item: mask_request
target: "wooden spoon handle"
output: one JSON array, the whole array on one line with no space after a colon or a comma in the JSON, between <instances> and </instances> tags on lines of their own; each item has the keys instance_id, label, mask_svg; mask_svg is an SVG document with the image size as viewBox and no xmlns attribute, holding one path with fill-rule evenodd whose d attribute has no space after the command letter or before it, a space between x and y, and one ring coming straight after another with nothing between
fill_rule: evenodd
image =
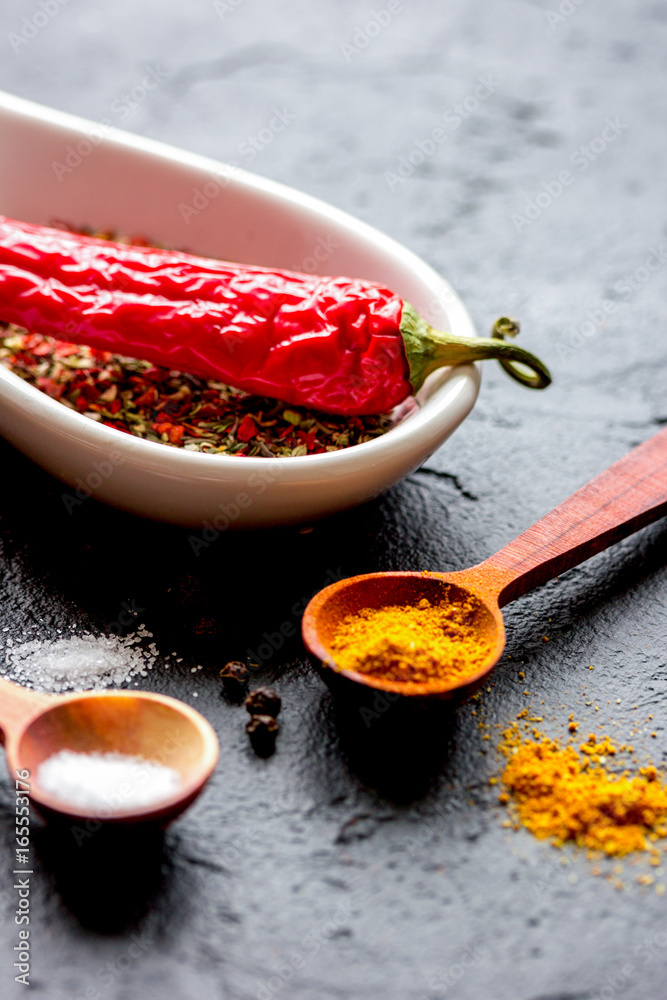
<instances>
[{"instance_id":1,"label":"wooden spoon handle","mask_svg":"<svg viewBox=\"0 0 667 1000\"><path fill-rule=\"evenodd\" d=\"M37 714L39 710L52 702L54 696L29 690L9 681L0 679L0 743L4 744L10 736L17 735L28 720Z\"/></svg>"},{"instance_id":2,"label":"wooden spoon handle","mask_svg":"<svg viewBox=\"0 0 667 1000\"><path fill-rule=\"evenodd\" d=\"M632 451L571 496L509 544L478 567L478 572L487 572L498 594L498 600L501 607L654 521L667 514L667 428Z\"/></svg>"}]
</instances>

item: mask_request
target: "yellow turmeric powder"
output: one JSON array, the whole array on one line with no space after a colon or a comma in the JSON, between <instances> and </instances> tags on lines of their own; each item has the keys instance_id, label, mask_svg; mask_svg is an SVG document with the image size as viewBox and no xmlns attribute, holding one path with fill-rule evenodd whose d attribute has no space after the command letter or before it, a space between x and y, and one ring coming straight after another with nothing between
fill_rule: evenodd
<instances>
[{"instance_id":1,"label":"yellow turmeric powder","mask_svg":"<svg viewBox=\"0 0 667 1000\"><path fill-rule=\"evenodd\" d=\"M424 683L444 680L453 683L472 675L484 666L490 652L490 643L480 630L477 618L480 606L471 599L434 603L423 597L416 605L392 605L379 608L365 608L345 617L336 629L329 647L338 667L394 681L410 683Z\"/></svg>"},{"instance_id":2,"label":"yellow turmeric powder","mask_svg":"<svg viewBox=\"0 0 667 1000\"><path fill-rule=\"evenodd\" d=\"M613 773L604 766L607 757L617 754L617 749L608 737L597 737L593 734L577 749L541 735L536 739L523 738L515 722L505 733L500 749L509 758L501 778L506 790L499 799L505 804L513 800L519 822L539 838L551 838L557 846L571 840L581 847L615 856L648 849L650 844L667 835L667 787L652 765L641 769L633 777L627 772Z\"/></svg>"}]
</instances>

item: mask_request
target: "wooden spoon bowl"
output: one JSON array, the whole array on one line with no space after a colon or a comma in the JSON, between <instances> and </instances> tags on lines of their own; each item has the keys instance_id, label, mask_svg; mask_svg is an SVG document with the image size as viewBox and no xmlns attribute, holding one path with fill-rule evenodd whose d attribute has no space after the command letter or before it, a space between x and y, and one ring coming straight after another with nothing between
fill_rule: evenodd
<instances>
[{"instance_id":1,"label":"wooden spoon bowl","mask_svg":"<svg viewBox=\"0 0 667 1000\"><path fill-rule=\"evenodd\" d=\"M500 551L473 568L449 574L392 572L369 574L336 582L318 593L307 606L302 623L303 642L318 661L324 678L333 689L352 693L355 687L415 698L462 699L479 688L503 654L505 635L501 607L650 523L667 514L667 429L638 447L587 484ZM331 651L336 630L346 616L364 609L376 609L394 605L415 606L424 596L433 603L471 600L475 609L473 623L476 636L488 645L488 654L481 668L476 664L469 674L448 682L444 663L442 678L422 683L396 681L339 668Z\"/></svg>"},{"instance_id":2,"label":"wooden spoon bowl","mask_svg":"<svg viewBox=\"0 0 667 1000\"><path fill-rule=\"evenodd\" d=\"M33 692L6 681L0 681L0 725L5 736L7 758L11 776L28 771L31 802L48 818L65 818L69 820L124 823L156 823L165 826L193 802L214 770L218 757L218 741L212 727L198 712L176 699L152 693L131 691L97 691L58 696ZM176 794L144 807L123 807L121 787L116 800L108 808L88 810L60 799L40 788L37 776L39 765L50 756L63 750L85 753L119 753L141 757L150 762L173 768L181 777L183 783Z\"/></svg>"},{"instance_id":3,"label":"wooden spoon bowl","mask_svg":"<svg viewBox=\"0 0 667 1000\"><path fill-rule=\"evenodd\" d=\"M466 698L479 688L502 654L505 638L503 619L494 595L481 593L464 585L464 574L444 574L421 572L385 572L363 575L336 582L319 592L308 605L303 621L303 636L305 644L317 659L324 679L333 689L344 689L350 682L369 688L418 698L425 697L446 700ZM336 631L347 616L369 608L377 609L388 606L416 606L424 597L432 604L448 603L455 604L469 600L473 607L473 622L477 636L490 647L488 656L482 667L457 683L439 680L411 684L338 668L330 650Z\"/></svg>"}]
</instances>

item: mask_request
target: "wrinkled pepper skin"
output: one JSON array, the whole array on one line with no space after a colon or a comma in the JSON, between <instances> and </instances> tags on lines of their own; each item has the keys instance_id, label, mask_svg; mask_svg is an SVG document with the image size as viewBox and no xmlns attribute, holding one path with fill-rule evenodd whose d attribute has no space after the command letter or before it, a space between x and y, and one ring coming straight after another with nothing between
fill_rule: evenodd
<instances>
[{"instance_id":1,"label":"wrinkled pepper skin","mask_svg":"<svg viewBox=\"0 0 667 1000\"><path fill-rule=\"evenodd\" d=\"M242 265L140 246L129 246L0 217L0 319L58 339L149 361L157 365L224 382L251 393L278 398L292 404L350 416L387 411L412 393L409 365L401 329L403 302L396 294L376 283L339 277L323 277Z\"/></svg>"}]
</instances>

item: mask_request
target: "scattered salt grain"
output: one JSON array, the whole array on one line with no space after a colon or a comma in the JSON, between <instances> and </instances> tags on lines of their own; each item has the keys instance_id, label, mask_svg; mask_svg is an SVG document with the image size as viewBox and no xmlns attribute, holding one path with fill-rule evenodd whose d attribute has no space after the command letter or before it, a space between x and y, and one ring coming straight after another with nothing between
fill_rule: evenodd
<instances>
[{"instance_id":1,"label":"scattered salt grain","mask_svg":"<svg viewBox=\"0 0 667 1000\"><path fill-rule=\"evenodd\" d=\"M158 660L157 650L147 650L138 634L122 636L109 635L95 636L88 633L49 640L31 640L17 644L8 637L6 641L4 676L32 689L54 692L118 687L137 676L145 677Z\"/></svg>"},{"instance_id":2,"label":"scattered salt grain","mask_svg":"<svg viewBox=\"0 0 667 1000\"><path fill-rule=\"evenodd\" d=\"M140 808L153 805L176 794L182 783L180 775L173 769L141 757L116 753L80 753L69 750L62 750L43 761L36 771L36 784L44 791L65 803L91 811L99 810L102 816L106 812Z\"/></svg>"}]
</instances>

